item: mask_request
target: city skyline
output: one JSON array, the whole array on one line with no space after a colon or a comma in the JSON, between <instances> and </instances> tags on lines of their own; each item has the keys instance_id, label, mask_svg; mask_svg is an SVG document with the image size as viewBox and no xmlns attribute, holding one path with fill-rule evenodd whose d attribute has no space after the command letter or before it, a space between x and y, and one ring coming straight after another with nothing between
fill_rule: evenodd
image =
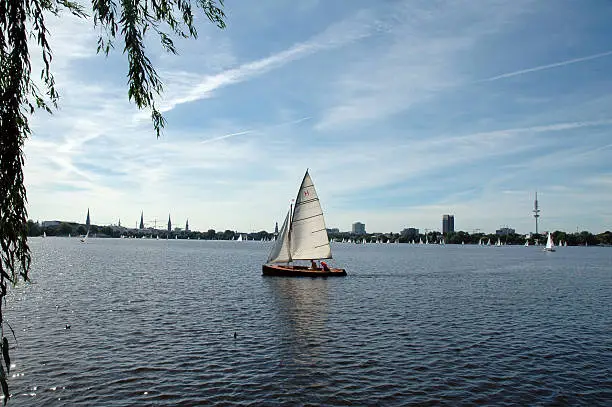
<instances>
[{"instance_id":1,"label":"city skyline","mask_svg":"<svg viewBox=\"0 0 612 407\"><path fill-rule=\"evenodd\" d=\"M468 2L393 2L376 5L361 0L331 5L312 0L291 8L281 1L264 1L256 10L227 3L228 29L221 31L201 20L199 41L176 41L180 56L169 56L153 44L148 48L166 89L160 103L168 121L163 137L155 139L148 112L140 112L128 102L125 84L126 61L118 49L106 59L95 52L97 35L90 23L67 16L48 18L61 108L54 115L38 114L32 120L33 135L24 144L29 217L34 220L62 219L80 222L84 208L91 207L93 218L107 224L133 218L143 207L161 221L169 211L195 229L268 230L284 217L304 170L310 167L328 226L348 230L357 219L379 233L404 228L439 229L441 214L453 213L459 221L455 229L493 231L506 224L523 234L534 231L533 204L537 188L541 230L608 230L612 224L612 176L608 163L612 148L608 134L612 125L612 52L609 42L612 5L518 1L474 5ZM33 61L33 71L38 72L40 61Z\"/></svg>"},{"instance_id":2,"label":"city skyline","mask_svg":"<svg viewBox=\"0 0 612 407\"><path fill-rule=\"evenodd\" d=\"M494 231L488 231L477 228L470 230L455 229L454 224L454 215L444 214L442 217L442 225L440 229L434 228L425 228L425 232L435 232L445 234L449 232L457 232L461 231L471 233L499 234L500 230L512 230L514 234L516 230L507 224L501 225ZM365 223L357 221L352 223L350 228L345 230L334 226L328 227L328 231L336 229L336 233L368 234L401 233L413 229L418 231L420 228L397 226L401 229L396 230L367 232ZM149 221L144 221L144 210L141 210L140 221L135 224L134 228L128 226L124 226L125 229L132 229L139 230L145 229L160 230L165 230L161 227L157 227L157 217ZM189 221L187 217L184 230L178 227L175 230L194 231L202 232L211 229L218 231L228 230L235 231L239 231L239 229L225 228L217 229L208 227L194 230L189 227ZM36 220L44 226L47 223L54 224L58 222L65 222L81 224L79 221L74 221L63 219L46 219L44 220ZM255 233L263 231L270 233L278 234L278 222L275 222L274 230L272 233L266 228L258 230L242 230L242 233ZM98 226L116 226L121 227L121 222L119 218L118 224L108 223L93 223ZM89 228L90 222L90 208L87 208L85 225ZM171 213L168 215L167 232L172 231ZM538 212L532 211L537 215L536 219L540 217L536 198L534 202L534 207ZM569 230L551 229L544 232L554 231L573 232ZM534 231L520 232L518 234L530 234ZM576 232L585 230L586 229L577 230ZM597 231L588 231L597 233Z\"/></svg>"}]
</instances>

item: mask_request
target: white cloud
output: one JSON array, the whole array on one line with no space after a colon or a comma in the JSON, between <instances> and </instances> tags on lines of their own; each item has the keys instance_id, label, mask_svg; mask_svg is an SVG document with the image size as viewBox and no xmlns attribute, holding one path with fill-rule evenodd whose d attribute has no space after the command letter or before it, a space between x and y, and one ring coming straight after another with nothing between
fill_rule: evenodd
<instances>
[{"instance_id":1,"label":"white cloud","mask_svg":"<svg viewBox=\"0 0 612 407\"><path fill-rule=\"evenodd\" d=\"M454 90L458 86L469 82L468 77L458 69L463 58L483 39L503 29L505 24L525 12L525 2L495 3L483 8L470 2L451 2L419 4L420 8L409 2L391 10L395 22L386 41L367 48L368 58L360 58L347 64L345 73L334 88L332 101L317 127L320 130L331 130L385 119L400 112L408 110L415 104L427 102L439 93Z\"/></svg>"},{"instance_id":2,"label":"white cloud","mask_svg":"<svg viewBox=\"0 0 612 407\"><path fill-rule=\"evenodd\" d=\"M359 12L347 19L331 25L323 32L304 42L298 43L287 49L264 58L242 64L236 68L229 69L213 75L205 75L175 72L165 75L172 81L168 86L169 90L174 88L171 95L166 95L161 107L162 111L168 111L173 109L178 105L211 97L214 91L224 87L254 78L284 66L289 63L320 52L338 48L367 37L386 28L384 23L373 18L366 12Z\"/></svg>"}]
</instances>

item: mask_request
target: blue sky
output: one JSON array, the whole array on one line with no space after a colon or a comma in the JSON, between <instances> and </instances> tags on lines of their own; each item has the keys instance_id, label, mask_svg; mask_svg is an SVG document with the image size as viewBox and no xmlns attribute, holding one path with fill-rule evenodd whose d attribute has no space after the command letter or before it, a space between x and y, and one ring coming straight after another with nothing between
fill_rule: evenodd
<instances>
[{"instance_id":1,"label":"blue sky","mask_svg":"<svg viewBox=\"0 0 612 407\"><path fill-rule=\"evenodd\" d=\"M505 224L524 234L533 230L532 206L536 188L542 210L541 230L612 230L612 3L606 0L574 1L353 1L323 0L238 2L226 0L228 28L220 31L198 17L200 39L176 41L180 56L166 55L150 37L148 49L166 88L159 102L169 123L162 138L156 140L148 112L138 111L127 99L126 75L127 63L120 46L108 59L95 53L97 34L90 21L80 21L70 16L50 17L56 79L62 97L59 110L51 116L41 112L32 120L34 133L25 146L30 218L37 220L60 219L83 222L89 206L93 223L135 225L143 209L146 223L165 223L170 212L175 223L183 225L188 217L192 229L272 230L275 220L280 223L308 167L321 199L328 226L348 230L354 221L365 222L368 233L398 231L405 227L440 229L442 214L453 213L457 230L492 232Z\"/></svg>"}]
</instances>

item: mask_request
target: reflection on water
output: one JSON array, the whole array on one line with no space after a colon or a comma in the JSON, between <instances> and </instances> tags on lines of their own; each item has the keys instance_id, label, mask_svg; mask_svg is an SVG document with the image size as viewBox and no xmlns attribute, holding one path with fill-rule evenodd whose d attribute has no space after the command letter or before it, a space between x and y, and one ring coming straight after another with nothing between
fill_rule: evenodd
<instances>
[{"instance_id":1,"label":"reflection on water","mask_svg":"<svg viewBox=\"0 0 612 407\"><path fill-rule=\"evenodd\" d=\"M283 344L289 352L288 356L297 364L316 364L320 355L320 344L326 340L327 324L329 309L329 303L328 280L321 278L291 278L263 277L270 295L275 299L276 308L274 312L278 313L279 319L280 334Z\"/></svg>"},{"instance_id":2,"label":"reflection on water","mask_svg":"<svg viewBox=\"0 0 612 407\"><path fill-rule=\"evenodd\" d=\"M612 314L612 250L599 248L559 248L554 254L523 247L484 248L472 246L334 245L335 262L349 271L349 277L324 279L262 277L261 268L270 246L257 242L166 241L125 239L91 239L84 245L76 239L33 239L33 283L10 290L5 316L16 332L20 345L12 349L11 406L50 405L319 405L503 405L606 405L612 397L612 374L610 361Z\"/></svg>"}]
</instances>

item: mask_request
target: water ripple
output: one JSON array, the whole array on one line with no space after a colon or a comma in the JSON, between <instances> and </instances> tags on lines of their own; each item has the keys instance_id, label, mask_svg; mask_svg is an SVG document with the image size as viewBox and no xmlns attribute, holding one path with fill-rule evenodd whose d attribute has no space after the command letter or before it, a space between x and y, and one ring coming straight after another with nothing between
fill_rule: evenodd
<instances>
[{"instance_id":1,"label":"water ripple","mask_svg":"<svg viewBox=\"0 0 612 407\"><path fill-rule=\"evenodd\" d=\"M351 274L345 279L283 279L262 277L259 269L269 247L257 242L149 241L91 239L86 245L75 239L33 239L33 283L11 290L5 315L18 334L19 346L12 350L11 405L179 405L303 406L312 405L408 406L415 405L607 405L612 398L612 310L612 250L595 248L562 248L551 257L531 248L419 247L404 245L334 245L334 256Z\"/></svg>"}]
</instances>

